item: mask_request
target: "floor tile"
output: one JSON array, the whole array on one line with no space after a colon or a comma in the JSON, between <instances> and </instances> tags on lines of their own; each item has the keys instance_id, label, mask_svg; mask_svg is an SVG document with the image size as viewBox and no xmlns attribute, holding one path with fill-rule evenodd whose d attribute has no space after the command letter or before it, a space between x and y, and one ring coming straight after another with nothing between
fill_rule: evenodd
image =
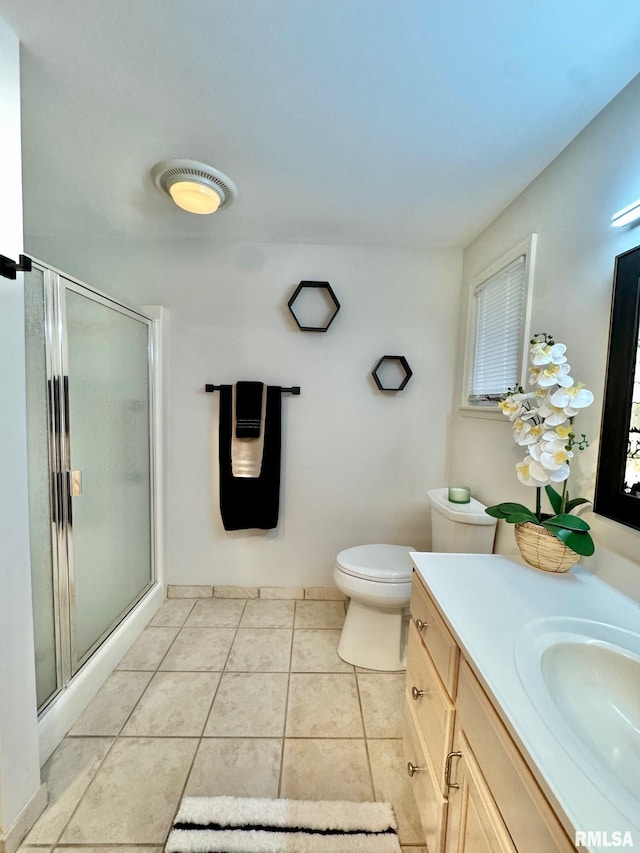
<instances>
[{"instance_id":1,"label":"floor tile","mask_svg":"<svg viewBox=\"0 0 640 853\"><path fill-rule=\"evenodd\" d=\"M384 739L379 740L368 740L367 745L371 766L376 801L387 801L392 803L398 823L400 841L405 844L424 844L424 838L413 793L406 770L406 765L401 740Z\"/></svg>"},{"instance_id":2,"label":"floor tile","mask_svg":"<svg viewBox=\"0 0 640 853\"><path fill-rule=\"evenodd\" d=\"M294 631L291 667L291 672L354 672L354 667L340 659L337 653L337 647L341 634L340 630L322 629L301 629Z\"/></svg>"},{"instance_id":3,"label":"floor tile","mask_svg":"<svg viewBox=\"0 0 640 853\"><path fill-rule=\"evenodd\" d=\"M49 804L26 838L26 844L54 844L113 743L113 738L65 738L42 768L42 781L47 783Z\"/></svg>"},{"instance_id":4,"label":"floor tile","mask_svg":"<svg viewBox=\"0 0 640 853\"><path fill-rule=\"evenodd\" d=\"M173 644L160 666L160 671L220 671L224 668L225 662L235 634L235 628L198 628L184 627L180 631Z\"/></svg>"},{"instance_id":5,"label":"floor tile","mask_svg":"<svg viewBox=\"0 0 640 853\"><path fill-rule=\"evenodd\" d=\"M225 672L222 677L204 733L207 737L283 737L288 681L288 673L245 673Z\"/></svg>"},{"instance_id":6,"label":"floor tile","mask_svg":"<svg viewBox=\"0 0 640 853\"><path fill-rule=\"evenodd\" d=\"M366 738L401 738L403 734L403 713L406 676L405 672L397 673L383 673L375 674L359 672L357 678L364 721Z\"/></svg>"},{"instance_id":7,"label":"floor tile","mask_svg":"<svg viewBox=\"0 0 640 853\"><path fill-rule=\"evenodd\" d=\"M156 627L163 626L171 626L182 627L187 617L191 611L195 603L194 599L186 599L172 598L164 601L159 610L148 625Z\"/></svg>"},{"instance_id":8,"label":"floor tile","mask_svg":"<svg viewBox=\"0 0 640 853\"><path fill-rule=\"evenodd\" d=\"M151 672L114 671L68 733L73 736L117 735L120 731L153 676Z\"/></svg>"},{"instance_id":9,"label":"floor tile","mask_svg":"<svg viewBox=\"0 0 640 853\"><path fill-rule=\"evenodd\" d=\"M199 737L202 733L220 677L220 673L206 672L159 672L155 675L123 730L123 736L165 737Z\"/></svg>"},{"instance_id":10,"label":"floor tile","mask_svg":"<svg viewBox=\"0 0 640 853\"><path fill-rule=\"evenodd\" d=\"M282 743L281 739L240 738L206 738L201 741L197 756L185 790L185 795L202 796L216 796L221 795L240 796L276 797L278 792L278 778L280 770Z\"/></svg>"},{"instance_id":11,"label":"floor tile","mask_svg":"<svg viewBox=\"0 0 640 853\"><path fill-rule=\"evenodd\" d=\"M163 844L175 813L198 742L193 739L147 738L119 738L92 781L76 812L62 836L62 843L69 844Z\"/></svg>"},{"instance_id":12,"label":"floor tile","mask_svg":"<svg viewBox=\"0 0 640 853\"><path fill-rule=\"evenodd\" d=\"M156 670L177 634L179 629L175 627L147 627L122 659L116 668L120 670Z\"/></svg>"},{"instance_id":13,"label":"floor tile","mask_svg":"<svg viewBox=\"0 0 640 853\"><path fill-rule=\"evenodd\" d=\"M364 736L362 721L354 674L311 674L291 673L290 680L286 727L286 737L337 737L360 738Z\"/></svg>"},{"instance_id":14,"label":"floor tile","mask_svg":"<svg viewBox=\"0 0 640 853\"><path fill-rule=\"evenodd\" d=\"M248 600L239 626L246 628L293 628L295 601L262 600Z\"/></svg>"},{"instance_id":15,"label":"floor tile","mask_svg":"<svg viewBox=\"0 0 640 853\"><path fill-rule=\"evenodd\" d=\"M336 629L341 629L343 624L346 613L344 603L340 601L309 601L296 601L295 628Z\"/></svg>"},{"instance_id":16,"label":"floor tile","mask_svg":"<svg viewBox=\"0 0 640 853\"><path fill-rule=\"evenodd\" d=\"M328 799L358 801L373 800L372 787L364 740L298 739L285 739L280 797L302 799Z\"/></svg>"},{"instance_id":17,"label":"floor tile","mask_svg":"<svg viewBox=\"0 0 640 853\"><path fill-rule=\"evenodd\" d=\"M262 672L285 672L289 670L292 635L292 630L286 629L261 629L239 628L231 649L226 667L227 671Z\"/></svg>"},{"instance_id":18,"label":"floor tile","mask_svg":"<svg viewBox=\"0 0 640 853\"><path fill-rule=\"evenodd\" d=\"M221 599L212 598L197 601L185 624L190 627L238 627L245 605L245 600Z\"/></svg>"}]
</instances>

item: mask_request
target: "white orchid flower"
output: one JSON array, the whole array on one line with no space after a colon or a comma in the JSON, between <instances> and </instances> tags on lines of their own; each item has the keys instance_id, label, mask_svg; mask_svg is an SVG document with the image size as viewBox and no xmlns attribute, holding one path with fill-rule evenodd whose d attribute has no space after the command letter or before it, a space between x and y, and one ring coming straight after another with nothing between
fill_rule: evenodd
<instances>
[{"instance_id":1,"label":"white orchid flower","mask_svg":"<svg viewBox=\"0 0 640 853\"><path fill-rule=\"evenodd\" d=\"M542 438L544 442L560 441L566 446L573 431L571 424L566 424L556 426L554 430L549 430L543 434Z\"/></svg>"},{"instance_id":2,"label":"white orchid flower","mask_svg":"<svg viewBox=\"0 0 640 853\"><path fill-rule=\"evenodd\" d=\"M570 468L568 463L565 463L558 468L554 470L549 470L549 480L552 482L562 482L568 479L570 474Z\"/></svg>"},{"instance_id":3,"label":"white orchid flower","mask_svg":"<svg viewBox=\"0 0 640 853\"><path fill-rule=\"evenodd\" d=\"M562 387L557 389L550 397L550 402L555 406L564 410L569 417L575 416L579 410L588 407L594 401L594 396L592 392L585 388L582 383L568 387Z\"/></svg>"},{"instance_id":4,"label":"white orchid flower","mask_svg":"<svg viewBox=\"0 0 640 853\"><path fill-rule=\"evenodd\" d=\"M535 365L545 365L550 363L555 364L563 364L567 360L564 354L566 351L566 347L563 343L558 343L551 346L544 342L540 342L533 345L530 351L532 355L532 363Z\"/></svg>"},{"instance_id":5,"label":"white orchid flower","mask_svg":"<svg viewBox=\"0 0 640 853\"><path fill-rule=\"evenodd\" d=\"M530 456L526 456L523 461L516 464L516 471L518 479L523 485L537 487L545 485L549 482L549 478L541 467Z\"/></svg>"},{"instance_id":6,"label":"white orchid flower","mask_svg":"<svg viewBox=\"0 0 640 853\"><path fill-rule=\"evenodd\" d=\"M514 441L519 444L526 443L524 440L531 429L531 424L521 418L517 418L513 423L513 427Z\"/></svg>"},{"instance_id":7,"label":"white orchid flower","mask_svg":"<svg viewBox=\"0 0 640 853\"><path fill-rule=\"evenodd\" d=\"M543 442L544 448L540 456L540 462L548 472L560 470L564 465L568 465L570 459L573 458L573 452L569 450L560 442Z\"/></svg>"},{"instance_id":8,"label":"white orchid flower","mask_svg":"<svg viewBox=\"0 0 640 853\"><path fill-rule=\"evenodd\" d=\"M556 427L566 422L568 417L562 407L554 406L550 401L551 393L545 390L543 398L540 403L538 409L538 414L543 420L546 427Z\"/></svg>"},{"instance_id":9,"label":"white orchid flower","mask_svg":"<svg viewBox=\"0 0 640 853\"><path fill-rule=\"evenodd\" d=\"M528 446L528 452L534 461L539 462L542 453L544 449L540 441L535 443Z\"/></svg>"},{"instance_id":10,"label":"white orchid flower","mask_svg":"<svg viewBox=\"0 0 640 853\"><path fill-rule=\"evenodd\" d=\"M515 401L512 396L509 396L502 401L498 403L498 407L502 412L506 416L512 421L516 419L520 414L522 410L522 405L519 401Z\"/></svg>"},{"instance_id":11,"label":"white orchid flower","mask_svg":"<svg viewBox=\"0 0 640 853\"><path fill-rule=\"evenodd\" d=\"M568 416L563 409L555 407L549 407L550 413L549 415L544 416L544 425L547 427L557 427L567 422Z\"/></svg>"},{"instance_id":12,"label":"white orchid flower","mask_svg":"<svg viewBox=\"0 0 640 853\"><path fill-rule=\"evenodd\" d=\"M537 383L540 388L549 388L556 384L564 387L568 387L574 384L573 378L569 374L570 366L567 362L563 364L549 364L543 369L537 379Z\"/></svg>"},{"instance_id":13,"label":"white orchid flower","mask_svg":"<svg viewBox=\"0 0 640 853\"><path fill-rule=\"evenodd\" d=\"M538 384L539 379L543 373L543 368L533 366L528 368L529 376L529 384L534 385Z\"/></svg>"},{"instance_id":14,"label":"white orchid flower","mask_svg":"<svg viewBox=\"0 0 640 853\"><path fill-rule=\"evenodd\" d=\"M521 431L518 437L516 437L514 428L514 440L521 446L526 446L538 443L542 437L543 427L541 424L536 424L532 425L524 421L523 425L529 428Z\"/></svg>"}]
</instances>

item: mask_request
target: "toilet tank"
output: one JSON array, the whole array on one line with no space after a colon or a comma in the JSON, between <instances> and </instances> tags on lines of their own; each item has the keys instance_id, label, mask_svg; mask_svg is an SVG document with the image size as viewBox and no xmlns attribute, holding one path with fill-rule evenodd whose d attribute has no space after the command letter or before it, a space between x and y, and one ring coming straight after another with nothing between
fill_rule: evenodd
<instances>
[{"instance_id":1,"label":"toilet tank","mask_svg":"<svg viewBox=\"0 0 640 853\"><path fill-rule=\"evenodd\" d=\"M492 553L496 528L496 519L486 514L484 505L472 498L469 503L463 504L455 503L448 501L448 488L438 488L427 492L431 505L432 551L443 553Z\"/></svg>"}]
</instances>

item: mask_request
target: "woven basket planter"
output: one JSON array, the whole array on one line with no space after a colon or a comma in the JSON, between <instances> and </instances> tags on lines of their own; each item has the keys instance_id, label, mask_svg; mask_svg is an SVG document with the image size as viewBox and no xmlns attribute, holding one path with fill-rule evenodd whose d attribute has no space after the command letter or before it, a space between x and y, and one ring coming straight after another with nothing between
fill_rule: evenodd
<instances>
[{"instance_id":1,"label":"woven basket planter","mask_svg":"<svg viewBox=\"0 0 640 853\"><path fill-rule=\"evenodd\" d=\"M515 524L515 539L524 560L533 567L544 571L559 573L566 572L579 561L580 556L566 545L552 533L545 528L530 522Z\"/></svg>"}]
</instances>

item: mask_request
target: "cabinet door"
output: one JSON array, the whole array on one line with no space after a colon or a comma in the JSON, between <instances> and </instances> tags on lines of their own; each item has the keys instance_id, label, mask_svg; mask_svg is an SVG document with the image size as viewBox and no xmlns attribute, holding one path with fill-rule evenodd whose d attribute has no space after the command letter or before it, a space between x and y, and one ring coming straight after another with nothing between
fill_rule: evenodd
<instances>
[{"instance_id":1,"label":"cabinet door","mask_svg":"<svg viewBox=\"0 0 640 853\"><path fill-rule=\"evenodd\" d=\"M418 734L417 724L411 707L405 702L405 716L404 747L411 787L416 803L429 853L443 853L447 803L441 792L437 781L433 776L430 765L424 754L421 739Z\"/></svg>"},{"instance_id":2,"label":"cabinet door","mask_svg":"<svg viewBox=\"0 0 640 853\"><path fill-rule=\"evenodd\" d=\"M517 853L484 778L463 733L457 728L454 739L454 751L461 754L452 758L451 781L459 787L450 787L446 832L445 853Z\"/></svg>"}]
</instances>

